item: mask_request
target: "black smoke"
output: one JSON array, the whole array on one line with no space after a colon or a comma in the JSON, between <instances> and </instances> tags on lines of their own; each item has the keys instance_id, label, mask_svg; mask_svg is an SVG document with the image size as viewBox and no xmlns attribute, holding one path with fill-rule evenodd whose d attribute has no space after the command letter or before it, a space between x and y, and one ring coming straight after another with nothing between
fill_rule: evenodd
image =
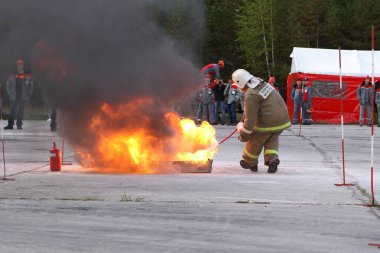
<instances>
[{"instance_id":1,"label":"black smoke","mask_svg":"<svg viewBox=\"0 0 380 253\"><path fill-rule=\"evenodd\" d=\"M17 58L25 58L36 82L40 85L45 99L49 105L60 108L60 133L74 145L84 148L92 145L93 136L87 133L86 127L104 102L111 104L128 103L139 97L149 97L155 100L154 106L149 108L143 107L136 115L147 113L152 117L152 123L162 134L171 134L165 128L164 109L191 94L198 82L199 70L194 64L193 39L199 38L203 27L203 3L199 1L171 0L164 1L136 0L19 0L15 1L0 1L0 51L3 55L0 59L0 67L13 65ZM127 127L139 121L137 116L133 118L121 119L107 122L109 128ZM187 22L173 18L180 11L187 18ZM180 24L186 25L183 29ZM181 29L185 31L181 35Z\"/></svg>"}]
</instances>

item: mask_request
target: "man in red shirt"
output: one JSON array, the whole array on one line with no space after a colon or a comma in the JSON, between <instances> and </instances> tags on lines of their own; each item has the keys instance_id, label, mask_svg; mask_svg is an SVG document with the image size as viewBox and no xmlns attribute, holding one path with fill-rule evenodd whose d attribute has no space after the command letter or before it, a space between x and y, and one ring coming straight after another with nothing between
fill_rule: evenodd
<instances>
[{"instance_id":1,"label":"man in red shirt","mask_svg":"<svg viewBox=\"0 0 380 253\"><path fill-rule=\"evenodd\" d=\"M268 81L268 83L274 87L277 92L279 92L279 90L277 86L275 84L275 78L274 77L270 77Z\"/></svg>"},{"instance_id":2,"label":"man in red shirt","mask_svg":"<svg viewBox=\"0 0 380 253\"><path fill-rule=\"evenodd\" d=\"M221 79L220 73L220 69L224 68L224 62L225 61L221 60L216 64L209 64L203 67L201 70L202 75L205 76L208 74L209 74L215 78L217 79Z\"/></svg>"}]
</instances>

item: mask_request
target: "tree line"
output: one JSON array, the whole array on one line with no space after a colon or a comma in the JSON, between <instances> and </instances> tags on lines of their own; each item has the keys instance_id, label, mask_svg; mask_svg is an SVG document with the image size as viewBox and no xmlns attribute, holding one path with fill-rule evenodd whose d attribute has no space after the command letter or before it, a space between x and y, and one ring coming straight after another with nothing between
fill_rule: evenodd
<instances>
[{"instance_id":1,"label":"tree line","mask_svg":"<svg viewBox=\"0 0 380 253\"><path fill-rule=\"evenodd\" d=\"M173 38L178 42L178 46L186 57L190 57L200 68L206 64L216 62L220 59L225 60L225 68L222 72L222 76L226 80L230 78L233 71L238 68L245 68L253 74L266 80L270 76L275 76L280 89L284 94L287 75L290 70L291 60L290 55L294 47L331 48L366 50L371 50L371 25L380 30L380 0L234 0L171 0L171 9L158 8L154 5L150 6L151 16ZM0 77L3 81L7 74L6 65L13 66L14 55L27 55L28 47L22 53L10 51L6 48L0 48L0 52L2 56ZM4 15L0 20L0 42L6 40L11 28ZM380 31L375 31L375 50L380 48ZM42 97L35 93L31 102L35 104L43 104Z\"/></svg>"},{"instance_id":2,"label":"tree line","mask_svg":"<svg viewBox=\"0 0 380 253\"><path fill-rule=\"evenodd\" d=\"M206 28L202 51L202 60L204 64L223 58L226 64L226 68L223 72L224 78L230 78L232 71L238 68L245 68L254 74L266 79L270 76L275 76L280 88L284 91L287 76L290 70L291 60L290 55L294 47L327 48L334 49L340 47L349 50L371 50L371 28L373 24L379 31L375 33L375 50L380 48L380 0L243 0L205 0L205 10Z\"/></svg>"}]
</instances>

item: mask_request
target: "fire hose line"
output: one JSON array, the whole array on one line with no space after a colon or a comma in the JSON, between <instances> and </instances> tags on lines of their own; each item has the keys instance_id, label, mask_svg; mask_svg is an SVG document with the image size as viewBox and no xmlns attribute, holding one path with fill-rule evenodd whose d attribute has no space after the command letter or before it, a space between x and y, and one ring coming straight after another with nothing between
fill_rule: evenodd
<instances>
[{"instance_id":1,"label":"fire hose line","mask_svg":"<svg viewBox=\"0 0 380 253\"><path fill-rule=\"evenodd\" d=\"M226 137L221 141L218 143L219 145L226 141L227 140L231 137L232 137L232 136L237 130L237 128L235 128L234 131L233 131Z\"/></svg>"}]
</instances>

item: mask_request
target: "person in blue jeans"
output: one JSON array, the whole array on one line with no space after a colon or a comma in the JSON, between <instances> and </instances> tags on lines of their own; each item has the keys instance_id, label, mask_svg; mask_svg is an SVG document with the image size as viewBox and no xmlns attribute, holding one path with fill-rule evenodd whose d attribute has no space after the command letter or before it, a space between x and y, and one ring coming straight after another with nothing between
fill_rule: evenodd
<instances>
[{"instance_id":1,"label":"person in blue jeans","mask_svg":"<svg viewBox=\"0 0 380 253\"><path fill-rule=\"evenodd\" d=\"M302 97L303 99L302 90L302 79L300 78L298 78L295 85L294 85L292 90L291 93L291 98L294 104L293 120L292 124L296 124L298 123L298 119L300 112L300 111L302 104Z\"/></svg>"},{"instance_id":2,"label":"person in blue jeans","mask_svg":"<svg viewBox=\"0 0 380 253\"><path fill-rule=\"evenodd\" d=\"M14 121L16 120L17 129L21 130L22 129L24 113L25 106L27 102L30 98L33 92L33 80L31 74L26 74L24 71L24 61L20 58L16 63L17 74L10 74L6 83L6 89L11 105L11 109L8 121L8 125L3 128L6 130L12 130L14 125Z\"/></svg>"},{"instance_id":3,"label":"person in blue jeans","mask_svg":"<svg viewBox=\"0 0 380 253\"><path fill-rule=\"evenodd\" d=\"M371 121L372 117L371 118L372 108L372 104L371 106L372 100L372 83L370 82L370 78L368 75L357 90L357 97L359 101L360 107L360 114L359 121L361 127L363 124L365 110L367 115L366 119L367 118L366 122L368 127L372 126L371 125Z\"/></svg>"},{"instance_id":4,"label":"person in blue jeans","mask_svg":"<svg viewBox=\"0 0 380 253\"><path fill-rule=\"evenodd\" d=\"M229 80L224 93L227 99L227 109L229 116L229 125L235 125L237 124L236 109L236 102L238 101L239 97L239 90L238 90L236 85L233 85L233 81L231 80Z\"/></svg>"},{"instance_id":5,"label":"person in blue jeans","mask_svg":"<svg viewBox=\"0 0 380 253\"><path fill-rule=\"evenodd\" d=\"M212 90L214 94L214 114L215 120L214 124L217 125L218 123L219 110L219 106L221 107L222 115L222 119L221 124L224 125L226 121L225 109L225 97L224 93L226 86L226 84L224 84L222 79L219 79L217 83L212 89Z\"/></svg>"},{"instance_id":6,"label":"person in blue jeans","mask_svg":"<svg viewBox=\"0 0 380 253\"><path fill-rule=\"evenodd\" d=\"M380 91L379 84L377 80L375 80L375 102L377 107L378 117L378 125L376 126L380 127Z\"/></svg>"},{"instance_id":7,"label":"person in blue jeans","mask_svg":"<svg viewBox=\"0 0 380 253\"><path fill-rule=\"evenodd\" d=\"M202 89L198 92L199 105L197 115L197 121L199 124L204 120L208 121L211 125L215 122L214 117L214 106L213 95L212 91L210 87L211 84L210 75L209 75L205 77Z\"/></svg>"},{"instance_id":8,"label":"person in blue jeans","mask_svg":"<svg viewBox=\"0 0 380 253\"><path fill-rule=\"evenodd\" d=\"M303 91L302 100L303 98L302 107L302 124L305 125L311 125L312 123L311 113L312 101L313 92L312 83L309 83L309 79L308 78L304 78L302 84L303 82Z\"/></svg>"}]
</instances>

